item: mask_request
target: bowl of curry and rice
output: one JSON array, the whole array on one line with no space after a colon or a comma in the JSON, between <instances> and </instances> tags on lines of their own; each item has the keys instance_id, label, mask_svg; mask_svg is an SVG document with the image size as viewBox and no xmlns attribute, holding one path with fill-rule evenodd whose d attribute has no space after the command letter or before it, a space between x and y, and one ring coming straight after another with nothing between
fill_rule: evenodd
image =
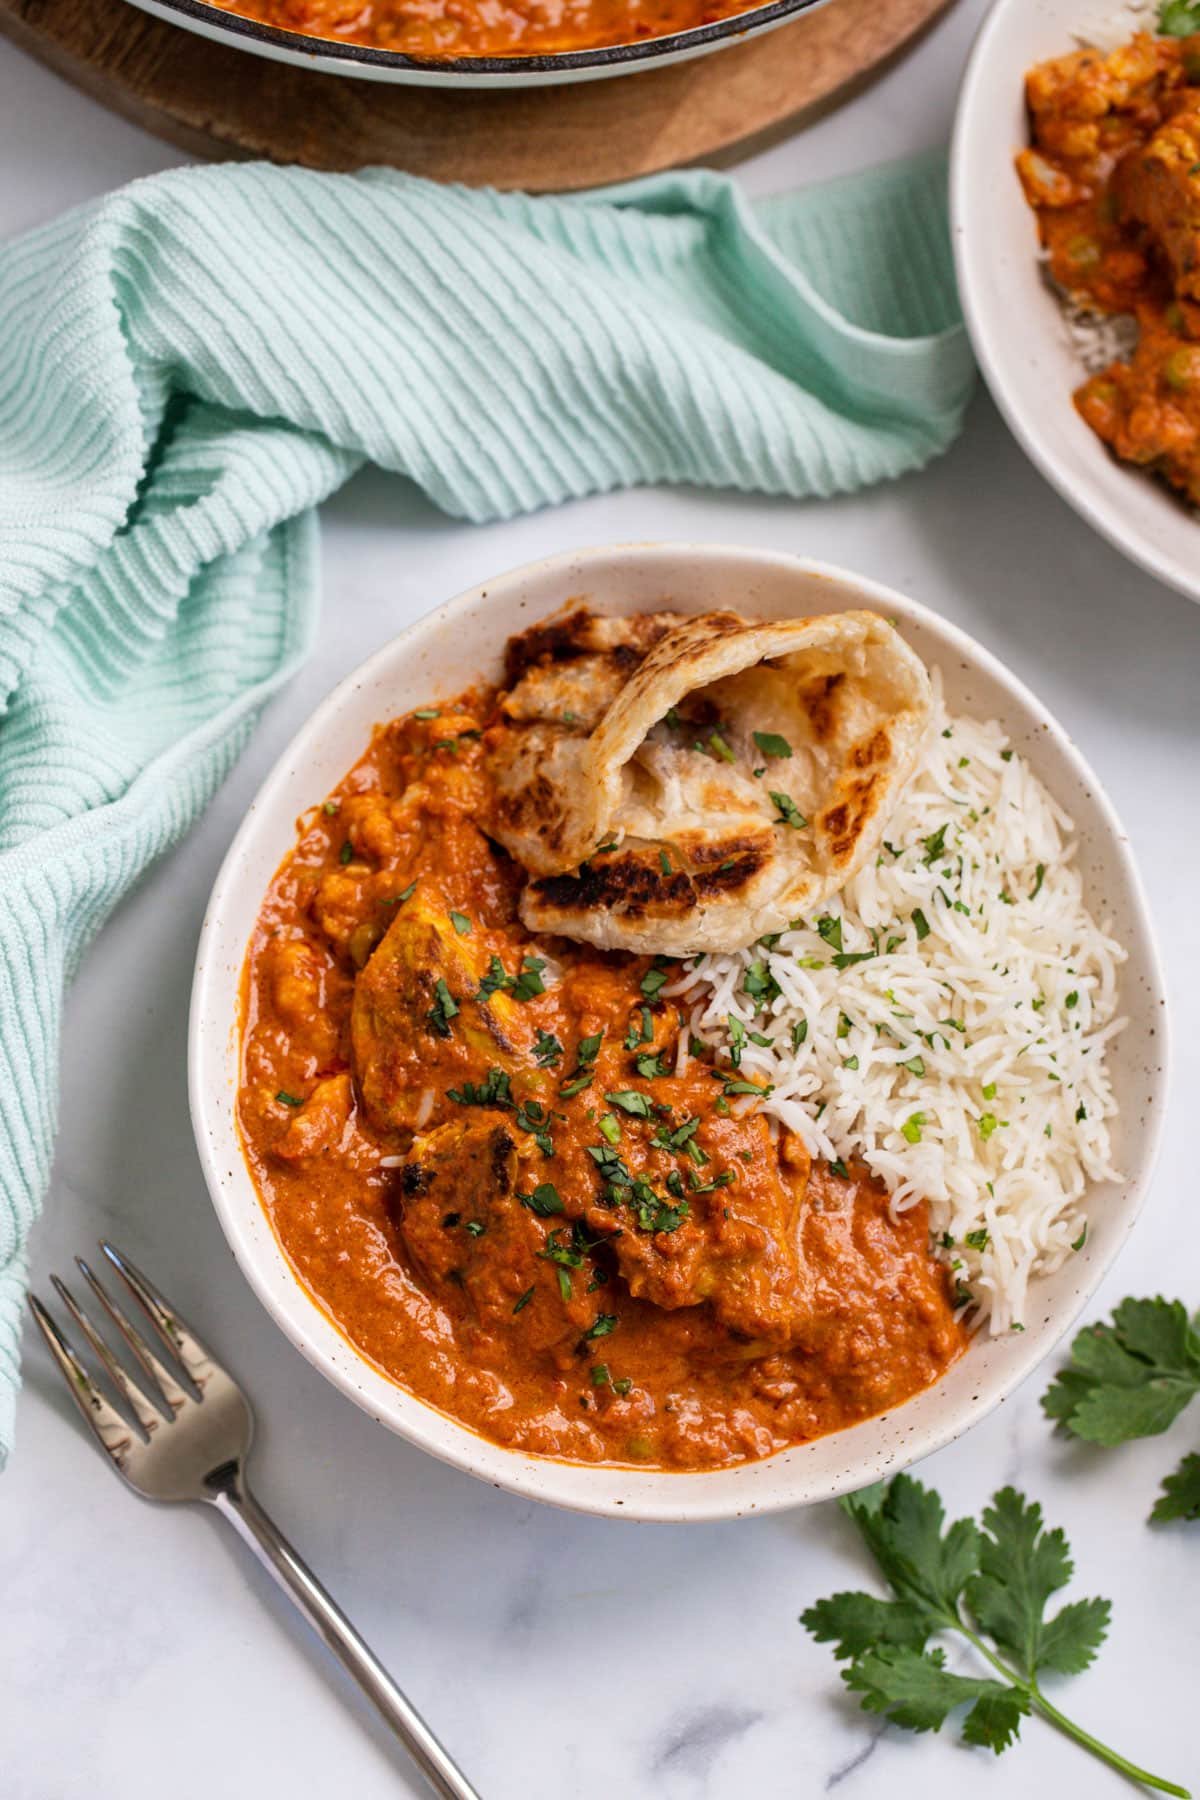
<instances>
[{"instance_id":1,"label":"bowl of curry and rice","mask_svg":"<svg viewBox=\"0 0 1200 1800\"><path fill-rule=\"evenodd\" d=\"M242 1270L284 1332L329 1379L391 1430L483 1480L567 1507L648 1519L711 1519L811 1502L861 1485L945 1443L1000 1401L1059 1342L1128 1235L1144 1197L1162 1121L1165 1044L1163 988L1144 900L1123 834L1091 771L1034 697L980 646L911 600L836 569L752 550L670 544L599 549L531 565L463 594L386 644L319 707L265 783L232 845L205 915L192 1002L189 1087L197 1139L214 1205Z\"/></svg>"},{"instance_id":2,"label":"bowl of curry and rice","mask_svg":"<svg viewBox=\"0 0 1200 1800\"><path fill-rule=\"evenodd\" d=\"M1070 505L1131 560L1193 600L1200 599L1197 544L1200 497L1200 277L1197 273L1197 199L1200 164L1200 6L1182 0L999 0L979 33L961 89L951 159L951 210L959 291L974 350L991 392L1025 451Z\"/></svg>"}]
</instances>

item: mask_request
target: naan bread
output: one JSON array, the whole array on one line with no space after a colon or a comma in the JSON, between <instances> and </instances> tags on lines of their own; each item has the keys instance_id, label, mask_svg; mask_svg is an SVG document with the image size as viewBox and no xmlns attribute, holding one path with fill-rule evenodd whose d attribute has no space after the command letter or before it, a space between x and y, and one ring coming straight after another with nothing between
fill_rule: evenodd
<instances>
[{"instance_id":1,"label":"naan bread","mask_svg":"<svg viewBox=\"0 0 1200 1800\"><path fill-rule=\"evenodd\" d=\"M531 930L561 934L603 947L674 956L739 948L810 910L839 889L874 850L915 758L930 715L929 679L921 662L888 623L868 611L758 624L732 612L603 620L578 611L559 625L526 634L510 647L511 686L487 743L496 799L490 831L533 876L521 899L521 918Z\"/></svg>"}]
</instances>

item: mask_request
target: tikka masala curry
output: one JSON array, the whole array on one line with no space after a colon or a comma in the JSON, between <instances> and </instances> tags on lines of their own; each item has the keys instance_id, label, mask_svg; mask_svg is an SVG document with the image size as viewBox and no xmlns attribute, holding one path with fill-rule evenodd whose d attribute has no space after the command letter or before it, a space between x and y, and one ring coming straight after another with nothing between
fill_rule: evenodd
<instances>
[{"instance_id":1,"label":"tikka masala curry","mask_svg":"<svg viewBox=\"0 0 1200 1800\"><path fill-rule=\"evenodd\" d=\"M251 1168L275 1229L302 1282L360 1351L403 1387L499 1444L553 1458L696 1470L756 1459L891 1408L935 1381L965 1346L944 1269L931 1250L924 1204L893 1216L885 1191L860 1167L814 1165L801 1139L767 1120L761 1090L693 1038L669 992L677 964L530 936L517 917L523 872L479 826L488 815L486 740L498 694L482 689L386 723L332 796L309 812L263 903L244 972L241 1125Z\"/></svg>"},{"instance_id":2,"label":"tikka masala curry","mask_svg":"<svg viewBox=\"0 0 1200 1800\"><path fill-rule=\"evenodd\" d=\"M236 0L217 0L230 10L285 31L372 47L422 59L543 56L639 42L694 29L745 11L754 0Z\"/></svg>"},{"instance_id":3,"label":"tikka masala curry","mask_svg":"<svg viewBox=\"0 0 1200 1800\"><path fill-rule=\"evenodd\" d=\"M1141 35L1106 56L1094 49L1077 50L1033 68L1025 80L1034 143L1016 161L1026 196L1035 210L1051 276L1062 291L1088 311L1135 318L1138 338L1131 355L1094 374L1074 395L1081 416L1118 457L1157 472L1194 504L1200 504L1200 35L1181 38Z\"/></svg>"}]
</instances>

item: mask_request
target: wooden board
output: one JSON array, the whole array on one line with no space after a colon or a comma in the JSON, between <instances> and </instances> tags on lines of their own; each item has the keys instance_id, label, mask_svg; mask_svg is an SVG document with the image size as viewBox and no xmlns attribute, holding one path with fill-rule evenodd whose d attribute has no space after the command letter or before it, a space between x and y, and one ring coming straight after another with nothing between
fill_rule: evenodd
<instances>
[{"instance_id":1,"label":"wooden board","mask_svg":"<svg viewBox=\"0 0 1200 1800\"><path fill-rule=\"evenodd\" d=\"M879 71L945 7L949 0L837 0L776 30L691 62L584 84L486 92L390 86L293 68L211 41L142 13L122 0L0 0L0 31L95 99L189 153L218 158L261 157L335 171L382 163L438 179L546 191L594 186L692 162L721 162L775 140L814 109L823 108Z\"/></svg>"}]
</instances>

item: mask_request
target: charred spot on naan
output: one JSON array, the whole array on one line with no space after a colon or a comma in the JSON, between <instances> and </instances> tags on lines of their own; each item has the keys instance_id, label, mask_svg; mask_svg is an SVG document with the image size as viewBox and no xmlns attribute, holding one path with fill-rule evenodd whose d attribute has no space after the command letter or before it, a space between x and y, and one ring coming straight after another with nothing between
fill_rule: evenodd
<instances>
[{"instance_id":1,"label":"charred spot on naan","mask_svg":"<svg viewBox=\"0 0 1200 1800\"><path fill-rule=\"evenodd\" d=\"M801 690L800 699L810 723L815 741L823 744L835 737L839 726L839 693L845 682L845 672L838 671L821 677Z\"/></svg>"},{"instance_id":2,"label":"charred spot on naan","mask_svg":"<svg viewBox=\"0 0 1200 1800\"><path fill-rule=\"evenodd\" d=\"M841 780L834 802L818 817L818 828L828 841L828 852L835 866L842 867L853 861L865 835L876 819L884 802L887 776L892 750L892 741L886 725L880 725L866 738L852 746L846 757L852 771Z\"/></svg>"},{"instance_id":3,"label":"charred spot on naan","mask_svg":"<svg viewBox=\"0 0 1200 1800\"><path fill-rule=\"evenodd\" d=\"M584 604L570 604L570 609L537 624L509 640L505 653L504 686L511 693L532 670L544 673L556 665L567 665L598 657L607 662L626 679L654 644L676 624L679 615L668 612L643 614L625 618L608 617L591 612Z\"/></svg>"},{"instance_id":4,"label":"charred spot on naan","mask_svg":"<svg viewBox=\"0 0 1200 1800\"><path fill-rule=\"evenodd\" d=\"M771 859L772 849L769 832L761 837L740 837L723 842L696 843L691 849L687 866L679 866L678 844L675 858L657 849L633 849L584 863L576 873L548 878L530 884L524 904L528 917L536 917L541 929L555 930L554 916L612 913L633 920L644 918L685 918L702 904L717 899L732 899L748 888ZM663 869L663 855L673 866Z\"/></svg>"}]
</instances>

